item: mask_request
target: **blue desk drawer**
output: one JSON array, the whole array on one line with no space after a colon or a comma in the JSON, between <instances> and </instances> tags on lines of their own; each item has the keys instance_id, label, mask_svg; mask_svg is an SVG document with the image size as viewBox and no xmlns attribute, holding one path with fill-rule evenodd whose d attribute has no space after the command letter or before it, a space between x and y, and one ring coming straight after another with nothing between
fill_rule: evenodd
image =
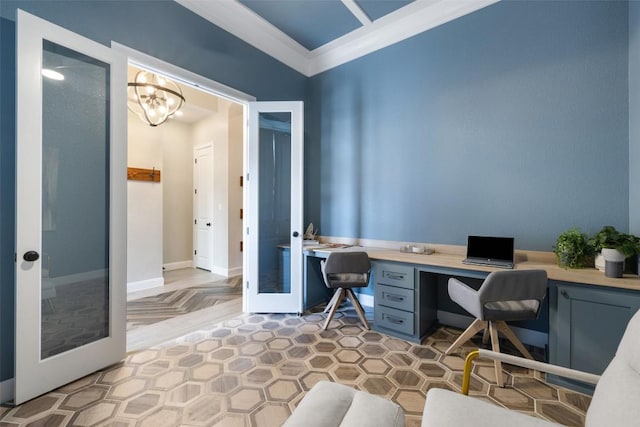
<instances>
[{"instance_id":1,"label":"blue desk drawer","mask_svg":"<svg viewBox=\"0 0 640 427\"><path fill-rule=\"evenodd\" d=\"M414 335L414 314L409 312L404 311L382 306L376 306L374 313L374 319L376 326L396 331L405 334L410 335Z\"/></svg>"},{"instance_id":2,"label":"blue desk drawer","mask_svg":"<svg viewBox=\"0 0 640 427\"><path fill-rule=\"evenodd\" d=\"M409 289L414 289L414 268L412 267L397 264L387 263L376 263L375 278L376 283L386 284L387 285L398 286Z\"/></svg>"},{"instance_id":3,"label":"blue desk drawer","mask_svg":"<svg viewBox=\"0 0 640 427\"><path fill-rule=\"evenodd\" d=\"M414 311L414 291L409 289L379 284L375 286L375 304L412 312Z\"/></svg>"}]
</instances>

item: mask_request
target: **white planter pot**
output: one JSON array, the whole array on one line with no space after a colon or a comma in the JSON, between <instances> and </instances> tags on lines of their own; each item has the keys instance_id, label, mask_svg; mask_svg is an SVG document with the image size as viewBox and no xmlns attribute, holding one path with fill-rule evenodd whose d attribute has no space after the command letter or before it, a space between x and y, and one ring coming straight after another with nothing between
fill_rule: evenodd
<instances>
[{"instance_id":1,"label":"white planter pot","mask_svg":"<svg viewBox=\"0 0 640 427\"><path fill-rule=\"evenodd\" d=\"M601 254L603 253L598 253L595 259L595 268L602 272L604 272L605 268L605 260L603 255Z\"/></svg>"},{"instance_id":2,"label":"white planter pot","mask_svg":"<svg viewBox=\"0 0 640 427\"><path fill-rule=\"evenodd\" d=\"M602 256L604 257L605 261L618 262L622 262L626 259L625 255L616 249L604 248L603 248L601 252Z\"/></svg>"}]
</instances>

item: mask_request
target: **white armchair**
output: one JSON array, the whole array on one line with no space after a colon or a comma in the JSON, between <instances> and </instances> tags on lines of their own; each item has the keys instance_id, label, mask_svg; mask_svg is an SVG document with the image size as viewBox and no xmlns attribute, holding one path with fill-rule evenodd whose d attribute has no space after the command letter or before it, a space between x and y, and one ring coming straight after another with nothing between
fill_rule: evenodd
<instances>
[{"instance_id":1,"label":"white armchair","mask_svg":"<svg viewBox=\"0 0 640 427\"><path fill-rule=\"evenodd\" d=\"M601 376L486 350L472 351L467 357L463 379L462 394L440 389L431 389L427 394L421 427L460 426L488 427L513 426L523 427L536 426L558 426L556 424L502 408L480 400L467 397L473 360L477 357L486 358L566 377L597 385L586 415L586 427L640 427L640 310L631 319L619 345L615 356Z\"/></svg>"}]
</instances>

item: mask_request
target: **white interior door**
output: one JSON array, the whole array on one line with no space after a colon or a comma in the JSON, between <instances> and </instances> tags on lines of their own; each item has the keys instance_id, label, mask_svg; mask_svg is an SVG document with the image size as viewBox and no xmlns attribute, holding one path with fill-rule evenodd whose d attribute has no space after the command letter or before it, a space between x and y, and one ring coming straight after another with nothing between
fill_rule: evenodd
<instances>
[{"instance_id":1,"label":"white interior door","mask_svg":"<svg viewBox=\"0 0 640 427\"><path fill-rule=\"evenodd\" d=\"M213 182L214 178L213 169L213 147L211 145L194 148L194 196L195 218L194 224L195 232L195 247L194 251L195 267L211 271L213 267L212 261L213 243L213 213L214 209L213 192Z\"/></svg>"},{"instance_id":2,"label":"white interior door","mask_svg":"<svg viewBox=\"0 0 640 427\"><path fill-rule=\"evenodd\" d=\"M15 389L14 402L18 404L121 360L126 354L126 58L108 48L19 10L17 16L17 115L16 288Z\"/></svg>"},{"instance_id":3,"label":"white interior door","mask_svg":"<svg viewBox=\"0 0 640 427\"><path fill-rule=\"evenodd\" d=\"M251 312L279 312L300 313L303 309L302 247L303 235L303 103L299 101L289 102L258 102L249 104L248 199L248 269L247 310Z\"/></svg>"}]
</instances>

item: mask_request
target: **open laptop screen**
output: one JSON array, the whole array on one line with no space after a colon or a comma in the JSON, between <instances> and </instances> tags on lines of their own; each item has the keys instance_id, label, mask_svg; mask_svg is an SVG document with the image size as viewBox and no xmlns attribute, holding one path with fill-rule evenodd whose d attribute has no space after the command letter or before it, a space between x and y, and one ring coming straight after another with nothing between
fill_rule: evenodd
<instances>
[{"instance_id":1,"label":"open laptop screen","mask_svg":"<svg viewBox=\"0 0 640 427\"><path fill-rule=\"evenodd\" d=\"M482 263L502 265L507 264L513 265L514 257L514 238L508 237L468 236L467 253L467 258L465 261L471 262L476 261L481 261Z\"/></svg>"}]
</instances>

